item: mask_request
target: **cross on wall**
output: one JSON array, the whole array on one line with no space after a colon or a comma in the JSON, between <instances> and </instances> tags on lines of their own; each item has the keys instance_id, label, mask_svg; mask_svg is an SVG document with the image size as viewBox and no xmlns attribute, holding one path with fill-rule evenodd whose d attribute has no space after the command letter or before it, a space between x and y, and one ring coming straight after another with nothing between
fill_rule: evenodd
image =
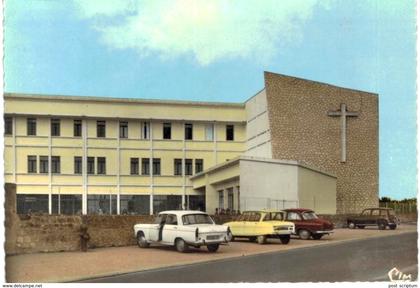
<instances>
[{"instance_id":1,"label":"cross on wall","mask_svg":"<svg viewBox=\"0 0 420 288\"><path fill-rule=\"evenodd\" d=\"M347 117L358 117L359 113L357 112L353 112L347 111L347 109L346 104L342 103L341 103L339 111L330 111L328 112L328 116L333 117L340 117L341 127L341 162L346 162L346 139Z\"/></svg>"}]
</instances>

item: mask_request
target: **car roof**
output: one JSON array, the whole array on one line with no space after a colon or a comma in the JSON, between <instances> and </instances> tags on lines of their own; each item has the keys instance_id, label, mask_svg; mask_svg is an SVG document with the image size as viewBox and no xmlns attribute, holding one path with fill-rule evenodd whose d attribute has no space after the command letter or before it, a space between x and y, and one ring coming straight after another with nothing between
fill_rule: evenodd
<instances>
[{"instance_id":1,"label":"car roof","mask_svg":"<svg viewBox=\"0 0 420 288\"><path fill-rule=\"evenodd\" d=\"M373 210L377 209L384 210L394 210L392 208L380 207L375 207L373 208L366 208L363 210Z\"/></svg>"},{"instance_id":2,"label":"car roof","mask_svg":"<svg viewBox=\"0 0 420 288\"><path fill-rule=\"evenodd\" d=\"M307 208L287 208L289 209L285 209L285 211L289 211L294 212L292 211L299 212L314 212L314 210Z\"/></svg>"},{"instance_id":3,"label":"car roof","mask_svg":"<svg viewBox=\"0 0 420 288\"><path fill-rule=\"evenodd\" d=\"M158 213L161 214L174 214L178 216L181 216L189 214L208 214L206 213L201 211L187 210L169 210L165 211L162 211Z\"/></svg>"},{"instance_id":4,"label":"car roof","mask_svg":"<svg viewBox=\"0 0 420 288\"><path fill-rule=\"evenodd\" d=\"M248 210L241 212L244 213L248 213L252 212L261 213L269 213L284 212L283 210L269 209L263 209L261 210Z\"/></svg>"}]
</instances>

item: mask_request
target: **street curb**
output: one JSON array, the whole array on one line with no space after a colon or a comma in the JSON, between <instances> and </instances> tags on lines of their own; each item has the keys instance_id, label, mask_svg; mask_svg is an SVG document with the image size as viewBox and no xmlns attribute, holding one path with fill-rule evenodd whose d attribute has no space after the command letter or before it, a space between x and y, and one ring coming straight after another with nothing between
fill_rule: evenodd
<instances>
[{"instance_id":1,"label":"street curb","mask_svg":"<svg viewBox=\"0 0 420 288\"><path fill-rule=\"evenodd\" d=\"M246 257L252 257L269 254L276 253L285 253L300 249L307 249L314 248L322 246L330 245L334 246L343 244L347 243L373 239L377 238L390 237L396 236L404 234L418 234L418 231L404 231L397 234L387 235L377 235L364 238L351 239L339 240L331 243L327 242L316 243L313 245L300 247L296 247L285 250L275 251L269 251L244 254L239 256L226 257L224 258L211 260L199 261L194 261L178 265L165 265L153 268L139 269L121 272L117 272L110 274L98 274L94 276L85 277L79 278L66 279L62 279L56 282L50 281L47 283L67 283L98 279L103 278L107 278L129 274L136 273L146 272L150 272L162 270L170 268L182 268L197 264L206 264L216 262L221 262Z\"/></svg>"}]
</instances>

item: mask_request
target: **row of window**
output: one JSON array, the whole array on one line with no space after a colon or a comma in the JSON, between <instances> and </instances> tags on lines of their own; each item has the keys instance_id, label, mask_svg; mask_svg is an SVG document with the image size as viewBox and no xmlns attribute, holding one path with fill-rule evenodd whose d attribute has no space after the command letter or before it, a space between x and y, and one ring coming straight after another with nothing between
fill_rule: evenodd
<instances>
[{"instance_id":1,"label":"row of window","mask_svg":"<svg viewBox=\"0 0 420 288\"><path fill-rule=\"evenodd\" d=\"M90 174L97 174L101 175L106 174L106 157L96 157L96 162L94 157L87 157L87 173ZM141 175L150 175L150 158L134 158L130 158L130 175L139 175L140 170L139 163L141 159ZM183 166L182 163L182 159L174 159L174 175L182 175L182 168L184 165L184 171L185 175L193 175L193 159L185 159ZM33 155L27 155L27 163L28 173L37 173L38 169L37 160L37 156ZM48 173L49 169L48 156L39 156L39 173ZM61 167L60 169L61 163L60 156L51 156L51 173L60 173ZM74 174L83 174L83 162L81 156L74 156ZM152 158L152 165L153 175L161 175L161 158ZM195 173L203 172L203 159L194 159L195 167ZM95 161L96 163L96 170L95 167Z\"/></svg>"},{"instance_id":2,"label":"row of window","mask_svg":"<svg viewBox=\"0 0 420 288\"><path fill-rule=\"evenodd\" d=\"M27 118L27 136L37 136L37 118ZM102 138L106 137L106 121L102 120L97 120L97 137ZM60 136L60 119L51 119L51 136ZM119 121L119 138L128 138L128 121ZM184 123L184 136L185 140L193 140L193 124L189 123ZM74 120L73 129L73 133L74 137L82 137L82 120ZM205 126L205 139L208 141L214 141L214 124L210 124ZM172 139L172 123L163 123L163 139ZM150 122L142 122L141 135L142 139L149 139L150 135ZM11 117L5 117L5 135L13 135L13 122ZM234 141L234 125L226 125L226 141Z\"/></svg>"}]
</instances>

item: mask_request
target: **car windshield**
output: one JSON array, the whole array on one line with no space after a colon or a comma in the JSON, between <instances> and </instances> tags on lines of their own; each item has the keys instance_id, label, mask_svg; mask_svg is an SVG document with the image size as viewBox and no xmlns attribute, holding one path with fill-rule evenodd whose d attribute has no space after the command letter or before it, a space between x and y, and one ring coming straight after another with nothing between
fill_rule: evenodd
<instances>
[{"instance_id":1,"label":"car windshield","mask_svg":"<svg viewBox=\"0 0 420 288\"><path fill-rule=\"evenodd\" d=\"M311 212L306 212L302 213L302 217L306 220L318 219L316 218L318 218L316 214L314 212L310 211Z\"/></svg>"},{"instance_id":2,"label":"car windshield","mask_svg":"<svg viewBox=\"0 0 420 288\"><path fill-rule=\"evenodd\" d=\"M214 224L214 223L210 216L206 214L188 214L190 215L186 215L182 216L183 225L204 224Z\"/></svg>"}]
</instances>

